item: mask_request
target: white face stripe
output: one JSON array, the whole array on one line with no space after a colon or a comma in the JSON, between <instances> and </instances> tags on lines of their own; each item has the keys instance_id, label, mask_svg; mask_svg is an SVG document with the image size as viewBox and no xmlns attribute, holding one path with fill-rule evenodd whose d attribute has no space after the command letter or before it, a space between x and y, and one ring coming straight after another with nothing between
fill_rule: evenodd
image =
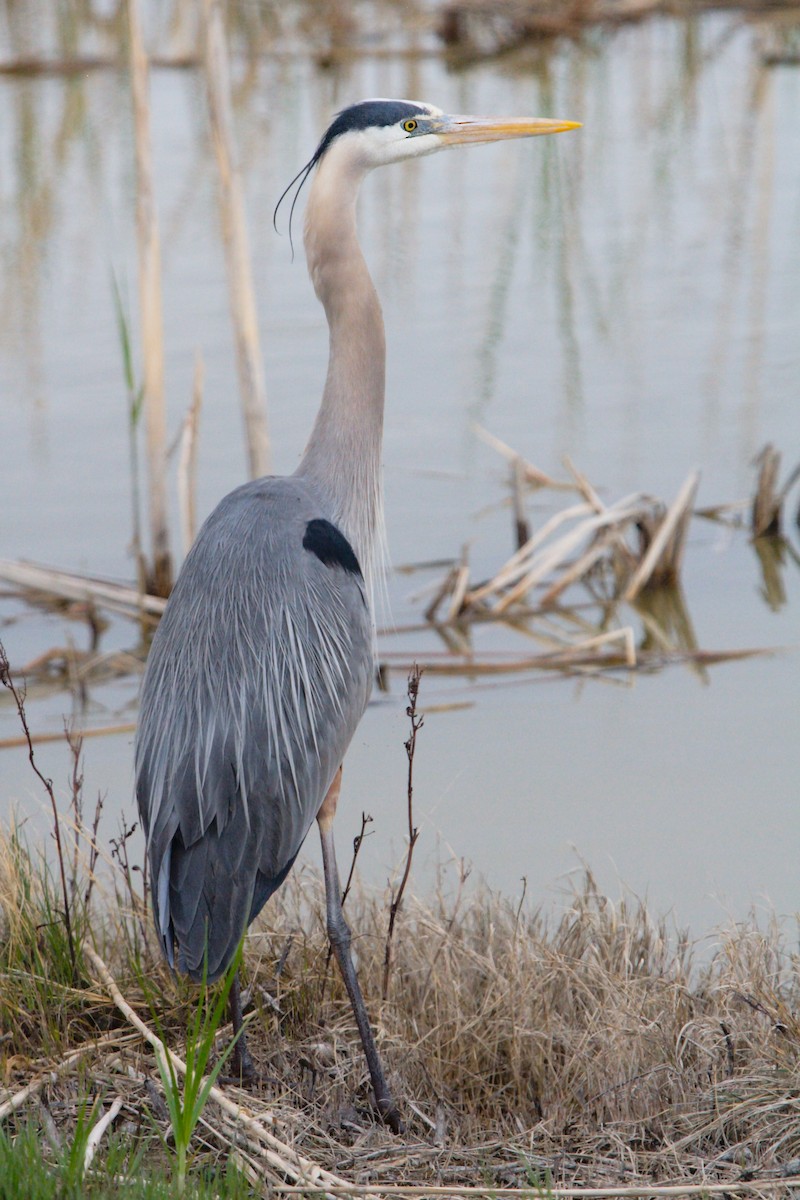
<instances>
[{"instance_id":1,"label":"white face stripe","mask_svg":"<svg viewBox=\"0 0 800 1200\"><path fill-rule=\"evenodd\" d=\"M410 119L408 115L391 124L358 129L351 129L338 135L331 143L319 161L318 171L326 174L329 169L354 169L359 172L365 172L381 166L427 155L445 148L445 143L437 132L425 132L424 123L429 117L438 120L440 111L432 112L432 106L427 106L417 115L421 127L412 134L403 130L403 121Z\"/></svg>"}]
</instances>

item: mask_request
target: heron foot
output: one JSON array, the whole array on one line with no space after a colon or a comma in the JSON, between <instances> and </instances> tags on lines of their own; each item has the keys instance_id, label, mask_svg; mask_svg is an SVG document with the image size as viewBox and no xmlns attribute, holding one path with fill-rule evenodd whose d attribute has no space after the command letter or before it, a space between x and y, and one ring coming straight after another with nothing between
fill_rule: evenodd
<instances>
[{"instance_id":1,"label":"heron foot","mask_svg":"<svg viewBox=\"0 0 800 1200\"><path fill-rule=\"evenodd\" d=\"M269 1081L269 1077L257 1068L244 1040L243 1033L234 1046L224 1071L219 1080L225 1084L248 1088L261 1087Z\"/></svg>"},{"instance_id":2,"label":"heron foot","mask_svg":"<svg viewBox=\"0 0 800 1200\"><path fill-rule=\"evenodd\" d=\"M379 1113L382 1121L395 1135L401 1135L405 1133L406 1129L405 1123L399 1111L390 1096L386 1096L381 1098L377 1103Z\"/></svg>"}]
</instances>

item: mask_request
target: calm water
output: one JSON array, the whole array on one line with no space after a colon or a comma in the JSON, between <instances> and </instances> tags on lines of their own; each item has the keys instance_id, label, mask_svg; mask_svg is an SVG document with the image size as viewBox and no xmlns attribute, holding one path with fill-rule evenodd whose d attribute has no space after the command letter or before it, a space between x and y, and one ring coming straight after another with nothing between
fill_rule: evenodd
<instances>
[{"instance_id":1,"label":"calm water","mask_svg":"<svg viewBox=\"0 0 800 1200\"><path fill-rule=\"evenodd\" d=\"M327 348L324 320L307 279L298 235L296 260L270 223L276 198L313 149L333 110L364 95L410 95L455 111L555 115L584 121L583 131L553 139L472 149L377 172L363 188L362 238L385 307L389 360L385 453L387 525L394 564L454 557L468 541L475 578L494 570L512 549L504 466L473 432L476 421L553 474L567 453L610 501L635 489L670 498L694 466L702 470L699 505L743 499L753 486L752 456L770 439L784 452L786 472L800 457L800 71L761 69L759 28L714 15L694 24L655 22L527 58L450 73L436 55L367 57L323 71L304 53L237 64L237 134L244 170L277 471L295 467L321 391ZM784 603L766 604L758 560L745 535L694 522L683 588L696 639L704 650L780 646L778 654L699 671L681 665L624 680L515 679L490 685L423 679L422 701L429 709L416 761L419 889L431 883L436 862L464 858L495 888L549 902L582 858L615 895L623 883L698 931L769 900L781 914L797 910L800 846L800 571L789 553L781 574ZM128 80L109 69L72 77L0 78L0 554L129 580L130 498L125 391L111 285L115 273L135 315L134 174ZM166 366L171 428L177 429L189 398L195 353L201 349L207 370L198 470L201 516L245 474L213 159L207 145L202 78L193 71L157 70L152 75L154 154L163 247ZM405 788L403 680L395 675L392 692L370 707L348 758L340 830L343 859L363 808L376 818L362 861L365 877L380 884L403 851ZM88 641L85 627L0 599L0 634L16 666L55 646ZM86 792L107 791L108 833L131 804L131 737L86 742ZM0 751L3 799L41 829L40 799L21 751ZM137 679L91 690L83 719L91 726L133 719ZM57 730L73 705L68 693L32 690L27 708L35 731ZM418 619L424 604L409 597L434 575L393 576L390 607L397 627ZM432 633L383 638L382 648L423 654L441 646ZM4 60L39 35L2 18L0 55ZM522 651L522 635L484 628L474 636L478 648ZM114 619L102 639L105 650L135 644L132 626ZM60 747L39 754L60 787L69 769ZM565 501L542 494L529 505L535 523ZM15 718L0 706L0 738L17 734ZM402 45L396 28L376 44Z\"/></svg>"}]
</instances>

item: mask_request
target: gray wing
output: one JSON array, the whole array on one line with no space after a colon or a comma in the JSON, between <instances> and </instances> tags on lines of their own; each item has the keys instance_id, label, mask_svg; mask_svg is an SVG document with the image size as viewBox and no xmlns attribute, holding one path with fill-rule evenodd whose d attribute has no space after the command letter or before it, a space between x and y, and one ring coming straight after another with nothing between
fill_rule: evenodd
<instances>
[{"instance_id":1,"label":"gray wing","mask_svg":"<svg viewBox=\"0 0 800 1200\"><path fill-rule=\"evenodd\" d=\"M243 486L225 498L206 521L183 567L152 643L142 690L136 753L136 793L147 838L155 919L166 957L172 965L177 942L179 969L201 978L207 938L209 981L219 976L230 962L241 934L288 872L340 764L368 700L372 676L372 630L363 581L355 555L345 538L327 519L308 484L298 479L265 479Z\"/></svg>"}]
</instances>

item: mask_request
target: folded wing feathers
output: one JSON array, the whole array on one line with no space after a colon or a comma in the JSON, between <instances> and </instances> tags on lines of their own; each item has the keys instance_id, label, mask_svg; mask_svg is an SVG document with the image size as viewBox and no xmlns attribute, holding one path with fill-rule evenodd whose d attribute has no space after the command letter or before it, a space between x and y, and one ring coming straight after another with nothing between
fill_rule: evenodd
<instances>
[{"instance_id":1,"label":"folded wing feathers","mask_svg":"<svg viewBox=\"0 0 800 1200\"><path fill-rule=\"evenodd\" d=\"M222 963L250 916L258 871L260 891L270 893L269 878L278 878L296 854L365 707L371 678L371 630L361 581L308 555L286 568L264 570L264 556L239 563L247 586L229 587L230 563L214 561L213 545L202 565L221 574L213 586L193 590L191 600L179 607L163 649L155 645L146 683L147 700L137 754L137 789L150 847L158 925L167 956L171 962L173 930L179 937L178 965L194 974L203 967L196 957L209 929L209 970L213 936L215 963ZM189 641L190 655L175 649ZM247 843L248 863L241 858Z\"/></svg>"}]
</instances>

